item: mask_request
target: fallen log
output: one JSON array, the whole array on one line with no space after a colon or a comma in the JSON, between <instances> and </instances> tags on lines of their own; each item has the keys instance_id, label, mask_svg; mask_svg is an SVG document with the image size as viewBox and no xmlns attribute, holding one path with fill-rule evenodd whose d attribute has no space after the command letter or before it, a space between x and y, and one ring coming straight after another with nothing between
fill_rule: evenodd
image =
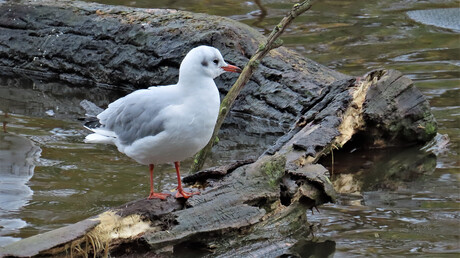
<instances>
[{"instance_id":1,"label":"fallen log","mask_svg":"<svg viewBox=\"0 0 460 258\"><path fill-rule=\"evenodd\" d=\"M289 133L255 162L235 168L218 169L224 176L220 179L214 179L216 169L183 179L192 183L199 180L203 186L202 194L189 199L185 202L171 198L164 202L160 200L138 200L108 211L98 216L67 227L23 240L0 249L1 254L21 257L39 255L110 253L112 256L145 253L169 255L184 246L211 249L214 255L265 255L273 257L283 254L294 254L290 247L298 243L299 236L310 234L305 210L334 200L335 192L328 178L330 172L322 166L313 163L339 145L344 145L355 135L366 132L368 126L375 126L375 121L363 116L365 108L381 100L369 98L376 89L386 96L395 92L391 84L398 85L407 81L398 71L374 71L357 83L352 79L329 85L323 93L321 100L308 108ZM433 120L429 120L427 115L409 113L403 106L391 111L407 115L397 120L416 119L409 127L401 126L399 141L410 142L403 133L407 130L420 130L413 132L422 135ZM412 84L399 88L398 96L421 95ZM417 103L418 109L428 108L426 100ZM381 140L382 131L372 130L377 135L367 134ZM392 106L386 105L381 112ZM230 173L222 173L233 169Z\"/></svg>"},{"instance_id":2,"label":"fallen log","mask_svg":"<svg viewBox=\"0 0 460 258\"><path fill-rule=\"evenodd\" d=\"M0 256L110 255L117 256L156 255L160 256L177 255L184 249L214 256L259 256L276 257L282 255L300 256L297 249L311 232L305 211L335 199L335 191L329 179L329 171L316 162L323 156L347 144L353 144L358 147L380 147L421 143L431 139L436 133L436 123L423 96L406 77L394 70L372 71L358 80L335 72L307 60L284 48L279 48L269 54L237 103L234 113L227 119L227 126L236 125L237 129L223 131L220 139L243 138L236 135L270 134L281 137L269 149L259 145L261 156L247 164L243 163L206 171L184 179L201 187L202 194L186 200L142 200L134 201L73 225L22 240L0 249ZM72 81L87 82L94 85L109 84L129 85L163 84L177 67L181 56L187 51L189 44L211 44L225 50L223 55L241 65L256 48L261 35L249 28L227 19L170 10L149 10L107 6L77 2L27 2L0 4L0 17L25 17L16 22L0 18L0 62L4 71L46 75L56 79L81 78ZM37 59L29 58L31 54L14 45L21 41L50 50ZM115 55L107 57L98 40L121 51L118 67L130 67L119 74L111 65L118 59ZM192 26L204 26L204 30L188 31ZM64 41L70 49L80 44L72 53L64 49ZM228 80L223 79L221 91L225 91ZM54 35L53 29L59 29L59 38ZM150 64L144 58L154 56ZM96 62L88 66L83 62ZM85 58L80 51L87 51ZM22 69L14 68L21 63Z\"/></svg>"},{"instance_id":3,"label":"fallen log","mask_svg":"<svg viewBox=\"0 0 460 258\"><path fill-rule=\"evenodd\" d=\"M176 84L179 65L182 59L191 48L202 44L215 46L221 51L225 59L240 67L244 66L264 41L262 34L248 26L226 18L173 10L148 9L132 8L74 1L18 1L0 3L0 71L4 74L33 76L43 80L58 80L88 87L121 89L126 92L155 85ZM281 47L270 52L259 65L257 70L243 90L226 119L218 136L220 140L213 148L212 158L217 159L231 146L244 145L248 151L236 159L249 155L255 159L279 137L288 131L291 125L298 117L305 106L315 101L324 86L349 77L309 60L286 48ZM235 75L223 75L215 80L223 96L235 81ZM102 105L107 104L95 98L90 100Z\"/></svg>"}]
</instances>

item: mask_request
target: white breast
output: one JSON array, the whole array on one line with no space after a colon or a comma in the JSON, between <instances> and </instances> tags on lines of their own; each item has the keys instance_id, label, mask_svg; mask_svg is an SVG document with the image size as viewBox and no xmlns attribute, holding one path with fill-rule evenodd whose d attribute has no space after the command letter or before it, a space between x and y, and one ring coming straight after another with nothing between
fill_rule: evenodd
<instances>
[{"instance_id":1,"label":"white breast","mask_svg":"<svg viewBox=\"0 0 460 258\"><path fill-rule=\"evenodd\" d=\"M119 146L119 150L123 152L130 157L142 164L155 164L179 161L192 156L206 145L210 139L212 135L219 111L220 101L219 93L213 81L211 80L212 84L205 85L192 91L191 89L183 90L181 94L189 94L182 96L184 102L169 106L160 112L159 116L164 116L164 131L154 136L145 137L136 141L129 146Z\"/></svg>"}]
</instances>

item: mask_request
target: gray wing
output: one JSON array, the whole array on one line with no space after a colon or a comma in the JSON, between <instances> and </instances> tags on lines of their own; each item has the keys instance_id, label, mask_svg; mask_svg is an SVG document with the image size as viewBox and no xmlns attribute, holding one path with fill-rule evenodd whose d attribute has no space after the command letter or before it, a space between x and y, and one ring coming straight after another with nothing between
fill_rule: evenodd
<instances>
[{"instance_id":1,"label":"gray wing","mask_svg":"<svg viewBox=\"0 0 460 258\"><path fill-rule=\"evenodd\" d=\"M161 110L174 103L174 94L169 94L169 89L160 89L170 87L159 87L154 89L136 91L110 104L108 108L100 114L98 116L103 128L114 132L122 144L129 145L135 141L144 137L158 134L164 130L164 119L157 116Z\"/></svg>"}]
</instances>

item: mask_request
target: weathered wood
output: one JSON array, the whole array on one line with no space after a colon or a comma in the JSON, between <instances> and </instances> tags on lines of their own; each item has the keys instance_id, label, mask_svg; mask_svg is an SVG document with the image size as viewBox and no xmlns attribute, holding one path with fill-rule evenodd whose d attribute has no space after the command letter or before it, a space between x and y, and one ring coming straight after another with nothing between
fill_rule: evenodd
<instances>
[{"instance_id":1,"label":"weathered wood","mask_svg":"<svg viewBox=\"0 0 460 258\"><path fill-rule=\"evenodd\" d=\"M0 248L0 257L8 256L21 257L29 257L41 255L50 255L62 253L73 248L72 245L76 245L85 238L85 236L101 222L97 220L87 219L71 225L48 232L30 237L20 241L11 244L4 248Z\"/></svg>"},{"instance_id":2,"label":"weathered wood","mask_svg":"<svg viewBox=\"0 0 460 258\"><path fill-rule=\"evenodd\" d=\"M215 167L210 168L202 170L198 172L188 176L182 179L182 182L189 184L191 184L197 182L204 182L209 179L218 179L223 177L229 173L233 172L235 169L243 165L249 164L255 162L255 159L248 159L246 160L242 160L233 162L227 165Z\"/></svg>"},{"instance_id":3,"label":"weathered wood","mask_svg":"<svg viewBox=\"0 0 460 258\"><path fill-rule=\"evenodd\" d=\"M369 76L380 82L371 87L363 104L363 118L366 125L366 131L373 132L367 139L372 145L378 147L399 146L409 143L418 142L423 143L428 141L435 136L437 129L437 125L426 99L414 86L412 80L404 76L401 72L392 70L388 72L380 70L369 73Z\"/></svg>"},{"instance_id":4,"label":"weathered wood","mask_svg":"<svg viewBox=\"0 0 460 258\"><path fill-rule=\"evenodd\" d=\"M270 148L264 152L266 146L259 146L261 156L254 162L236 167L215 169L225 175L219 179L197 178L203 181L201 195L196 195L187 200L140 200L110 210L91 219L98 225L86 228L83 234L62 236L66 241L52 241L57 231L51 231L34 240L23 240L0 249L0 255L20 256L32 247L34 241L50 241L48 246L33 252L45 255L69 254L76 255L109 254L114 255L159 255L176 253L179 247L194 245L207 248L216 256L276 256L294 254L300 239L310 232L305 210L334 200L334 192L327 169L316 163L321 157L346 144L354 144L358 147L368 147L369 141L360 141L361 137L379 140L370 142L376 147L398 144L412 144L431 138L436 131L434 119L429 113L429 105L409 80L396 71L379 70L370 73L359 80L330 71L283 48L278 48L266 58L241 97L228 123L240 126L232 132L237 140L244 140L244 136L261 134L284 135ZM21 72L67 73L56 78L67 79L77 75L92 82L103 83L127 83L138 76L148 82L166 80L165 75L177 72L178 61L191 44L211 44L224 49L224 55L238 64L242 64L255 49L261 36L247 27L222 18L169 10L148 10L106 6L76 2L32 2L28 5L8 3L0 4L0 62L5 68L15 72L14 65L23 64ZM51 52L38 52L38 59L27 59L31 55L13 45L23 41L34 46L28 49L37 53L36 46ZM122 53L104 57L104 44ZM157 75L149 68L169 66ZM113 67L130 67L119 74ZM5 14L7 18L22 17L18 21L4 20ZM64 51L64 43L68 44L72 52ZM406 137L406 132L413 132L417 137ZM387 136L389 132L399 134L396 138ZM63 33L58 38L53 28ZM147 56L151 56L153 64L146 61ZM96 66L86 65L96 59ZM188 31L201 26L203 30ZM232 134L224 131L223 138ZM50 41L41 41L43 36Z\"/></svg>"}]
</instances>

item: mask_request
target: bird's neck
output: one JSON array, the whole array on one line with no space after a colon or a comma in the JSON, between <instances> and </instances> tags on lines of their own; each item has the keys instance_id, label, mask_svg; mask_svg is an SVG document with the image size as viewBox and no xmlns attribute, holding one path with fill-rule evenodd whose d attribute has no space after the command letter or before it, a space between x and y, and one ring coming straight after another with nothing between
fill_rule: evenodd
<instances>
[{"instance_id":1,"label":"bird's neck","mask_svg":"<svg viewBox=\"0 0 460 258\"><path fill-rule=\"evenodd\" d=\"M211 77L203 76L181 76L180 74L179 79L177 85L180 87L182 87L184 91L192 91L209 90L209 88L214 88L216 87L214 81Z\"/></svg>"}]
</instances>

